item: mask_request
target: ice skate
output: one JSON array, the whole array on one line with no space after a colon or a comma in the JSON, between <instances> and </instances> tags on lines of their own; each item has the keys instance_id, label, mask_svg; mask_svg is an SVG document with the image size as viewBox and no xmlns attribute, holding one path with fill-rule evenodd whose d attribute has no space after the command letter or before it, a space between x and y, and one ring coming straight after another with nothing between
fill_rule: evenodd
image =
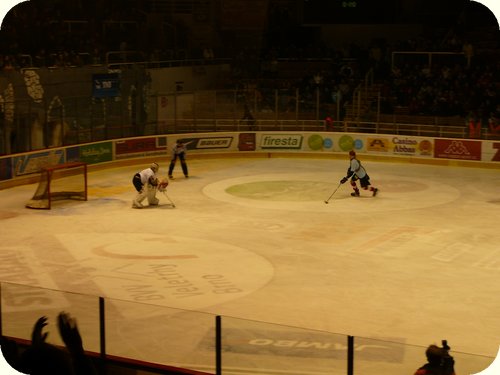
<instances>
[{"instance_id":1,"label":"ice skate","mask_svg":"<svg viewBox=\"0 0 500 375\"><path fill-rule=\"evenodd\" d=\"M352 192L351 195L351 196L355 197L359 197L360 195L360 194L357 190L356 192Z\"/></svg>"},{"instance_id":2,"label":"ice skate","mask_svg":"<svg viewBox=\"0 0 500 375\"><path fill-rule=\"evenodd\" d=\"M155 197L156 191L153 189L152 188L148 196L148 204L151 206L155 206L159 205L159 199Z\"/></svg>"},{"instance_id":3,"label":"ice skate","mask_svg":"<svg viewBox=\"0 0 500 375\"><path fill-rule=\"evenodd\" d=\"M374 188L372 194L373 198L374 197L376 196L378 192L378 188Z\"/></svg>"},{"instance_id":4,"label":"ice skate","mask_svg":"<svg viewBox=\"0 0 500 375\"><path fill-rule=\"evenodd\" d=\"M141 209L143 208L143 205L139 202L136 200L134 200L132 204L132 208Z\"/></svg>"}]
</instances>

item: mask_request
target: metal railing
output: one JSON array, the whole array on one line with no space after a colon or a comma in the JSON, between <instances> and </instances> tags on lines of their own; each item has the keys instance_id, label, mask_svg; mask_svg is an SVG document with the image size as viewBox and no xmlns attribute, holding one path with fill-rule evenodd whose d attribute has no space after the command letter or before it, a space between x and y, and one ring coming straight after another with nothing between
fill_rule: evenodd
<instances>
[{"instance_id":1,"label":"metal railing","mask_svg":"<svg viewBox=\"0 0 500 375\"><path fill-rule=\"evenodd\" d=\"M338 118L336 111L340 104L325 100L316 92L301 92L297 90L274 90L213 90L209 91L161 93L144 97L136 92L131 92L129 97L122 99L82 97L59 98L56 104L47 102L33 103L28 101L4 102L3 109L15 108L15 115L0 118L0 155L32 151L52 147L65 146L112 139L151 135L182 133L250 131L331 131L435 137L468 138L468 128L465 124L457 126L457 119L436 118L431 121L426 117L422 123L409 121L418 121L418 117L403 116L405 121L399 121L398 116L379 116L374 120L357 119L333 122L331 127L324 121L325 117ZM483 128L480 139L499 140L500 135Z\"/></svg>"},{"instance_id":2,"label":"metal railing","mask_svg":"<svg viewBox=\"0 0 500 375\"><path fill-rule=\"evenodd\" d=\"M349 375L355 374L376 375L381 374L394 375L413 373L425 360L425 347L376 338L355 337L326 331L315 330L186 310L151 304L147 304L2 282L0 286L0 335L29 342L34 323L42 316L47 316L49 322L56 322L58 313L63 310L71 314L77 321L85 350L100 362L99 373L105 375L107 364L141 363L141 373L172 374L169 366L212 374L266 373L271 374L324 374ZM493 361L494 357L451 351L458 374L478 373L488 367ZM54 333L48 336L47 342L59 346L65 346L58 334ZM44 304L33 303L32 300L43 300Z\"/></svg>"}]
</instances>

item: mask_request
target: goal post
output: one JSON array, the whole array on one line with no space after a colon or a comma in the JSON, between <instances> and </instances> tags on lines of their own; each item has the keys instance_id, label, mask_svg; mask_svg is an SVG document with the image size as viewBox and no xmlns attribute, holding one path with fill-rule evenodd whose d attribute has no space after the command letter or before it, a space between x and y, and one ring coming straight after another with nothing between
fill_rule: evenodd
<instances>
[{"instance_id":1,"label":"goal post","mask_svg":"<svg viewBox=\"0 0 500 375\"><path fill-rule=\"evenodd\" d=\"M69 162L43 168L40 173L40 177L38 186L32 198L26 204L26 208L41 209L51 209L52 203L59 200L87 200L87 164L83 162Z\"/></svg>"}]
</instances>

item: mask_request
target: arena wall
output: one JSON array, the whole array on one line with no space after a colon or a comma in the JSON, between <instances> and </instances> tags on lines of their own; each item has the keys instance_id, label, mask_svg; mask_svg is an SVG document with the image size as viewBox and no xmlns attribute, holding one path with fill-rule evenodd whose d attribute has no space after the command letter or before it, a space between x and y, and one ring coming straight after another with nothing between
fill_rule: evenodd
<instances>
[{"instance_id":1,"label":"arena wall","mask_svg":"<svg viewBox=\"0 0 500 375\"><path fill-rule=\"evenodd\" d=\"M347 151L354 149L366 160L428 164L447 166L463 166L481 168L500 168L500 141L473 140L352 133L318 132L229 132L225 133L197 133L151 136L118 139L43 150L0 157L0 189L35 182L42 167L68 162L80 161L88 163L91 170L141 163L148 160L164 162L170 158L170 150L178 138L187 144L189 158L237 157L286 157L345 158Z\"/></svg>"}]
</instances>

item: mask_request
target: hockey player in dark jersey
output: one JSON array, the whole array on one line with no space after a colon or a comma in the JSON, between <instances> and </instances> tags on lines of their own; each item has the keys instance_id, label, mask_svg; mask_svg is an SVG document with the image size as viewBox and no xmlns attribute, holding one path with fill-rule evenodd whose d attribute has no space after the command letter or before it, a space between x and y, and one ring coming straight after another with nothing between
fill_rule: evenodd
<instances>
[{"instance_id":1,"label":"hockey player in dark jersey","mask_svg":"<svg viewBox=\"0 0 500 375\"><path fill-rule=\"evenodd\" d=\"M189 176L188 171L188 167L186 161L186 154L187 146L181 140L177 140L175 145L172 150L172 156L169 168L168 174L169 178L174 179L172 174L178 157L179 158L184 175L187 179Z\"/></svg>"},{"instance_id":2,"label":"hockey player in dark jersey","mask_svg":"<svg viewBox=\"0 0 500 375\"><path fill-rule=\"evenodd\" d=\"M376 196L379 190L371 185L369 176L359 160L356 157L356 153L353 149L349 153L350 161L350 165L347 171L347 175L341 179L340 183L342 184L346 182L350 177L350 183L354 191L350 196L359 197L360 195L360 191L357 185L356 181L359 180L362 189L372 192L372 196Z\"/></svg>"}]
</instances>

